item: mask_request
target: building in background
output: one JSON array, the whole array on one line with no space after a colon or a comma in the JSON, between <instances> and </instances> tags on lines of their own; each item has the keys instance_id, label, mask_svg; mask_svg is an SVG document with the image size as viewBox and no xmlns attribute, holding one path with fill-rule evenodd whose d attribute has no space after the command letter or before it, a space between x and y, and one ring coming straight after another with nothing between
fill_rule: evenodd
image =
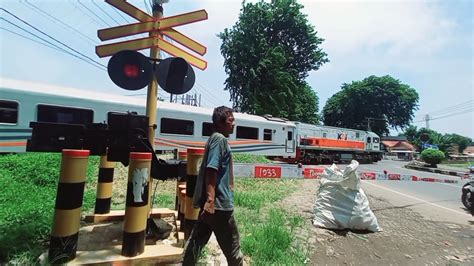
<instances>
[{"instance_id":1,"label":"building in background","mask_svg":"<svg viewBox=\"0 0 474 266\"><path fill-rule=\"evenodd\" d=\"M384 156L386 159L405 160L412 160L416 151L416 147L410 143L408 141L406 137L394 136L387 136L381 138L381 140L384 152Z\"/></svg>"}]
</instances>

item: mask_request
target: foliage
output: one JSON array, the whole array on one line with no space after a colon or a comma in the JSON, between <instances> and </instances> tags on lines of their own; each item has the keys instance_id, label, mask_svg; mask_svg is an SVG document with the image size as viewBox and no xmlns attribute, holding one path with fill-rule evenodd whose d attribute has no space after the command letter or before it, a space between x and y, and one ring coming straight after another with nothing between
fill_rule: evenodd
<instances>
[{"instance_id":1,"label":"foliage","mask_svg":"<svg viewBox=\"0 0 474 266\"><path fill-rule=\"evenodd\" d=\"M257 155L245 153L233 153L233 161L236 163L267 163L271 161L267 159L266 158L266 157L262 155Z\"/></svg>"},{"instance_id":2,"label":"foliage","mask_svg":"<svg viewBox=\"0 0 474 266\"><path fill-rule=\"evenodd\" d=\"M453 152L453 148L457 146L457 152L462 153L463 150L472 143L472 139L456 134L442 134L436 131L430 129L424 128L419 129L415 126L411 125L405 129L401 136L406 136L408 141L416 146L421 150L421 145L420 136L426 133L429 137L428 144L434 144L438 146L440 150L444 152L444 153Z\"/></svg>"},{"instance_id":3,"label":"foliage","mask_svg":"<svg viewBox=\"0 0 474 266\"><path fill-rule=\"evenodd\" d=\"M45 248L45 242L49 237L54 209L56 190L59 178L60 154L38 153L28 153L24 154L0 156L0 186L2 190L0 197L0 245L0 264L8 261L23 264L31 264L33 259L37 257ZM97 179L98 159L90 157L86 183L92 183ZM95 190L90 190L86 188L83 205L83 212L92 208L95 200Z\"/></svg>"},{"instance_id":4,"label":"foliage","mask_svg":"<svg viewBox=\"0 0 474 266\"><path fill-rule=\"evenodd\" d=\"M300 221L295 217L291 217L281 209L271 208L266 222L262 223L257 223L256 222L251 234L244 238L242 240L241 246L244 253L252 257L253 264L258 265L303 265L306 257L301 248L294 249L292 245L295 241L295 236L292 231L302 222L294 223Z\"/></svg>"},{"instance_id":5,"label":"foliage","mask_svg":"<svg viewBox=\"0 0 474 266\"><path fill-rule=\"evenodd\" d=\"M236 184L235 196L236 212L236 216L241 236L241 246L244 254L251 257L252 261L252 265L303 265L307 254L302 246L297 242L293 233L295 229L300 228L303 224L303 220L299 215L297 216L286 213L283 209L276 207L272 207L275 202L287 196L297 188L299 181L293 180L251 179L238 178ZM269 209L266 212L262 209Z\"/></svg>"},{"instance_id":6,"label":"foliage","mask_svg":"<svg viewBox=\"0 0 474 266\"><path fill-rule=\"evenodd\" d=\"M327 102L323 109L322 115L325 125L358 129L367 130L368 119L370 119L371 130L380 135L385 135L389 133L389 127L397 129L408 126L418 106L419 97L417 92L409 86L388 75L383 77L371 76L361 81L354 81L350 84L343 84L341 90L332 96Z\"/></svg>"},{"instance_id":7,"label":"foliage","mask_svg":"<svg viewBox=\"0 0 474 266\"><path fill-rule=\"evenodd\" d=\"M445 154L442 151L433 149L425 149L421 154L421 158L427 163L434 167L435 166L439 163L445 158Z\"/></svg>"},{"instance_id":8,"label":"foliage","mask_svg":"<svg viewBox=\"0 0 474 266\"><path fill-rule=\"evenodd\" d=\"M278 0L267 2L262 0L256 3L243 3L238 22L230 29L226 29L218 35L222 41L221 52L224 58L224 66L228 77L225 82L225 90L229 90L233 107L236 111L259 115L270 114L274 116L311 123L317 123L319 119L317 115L318 107L318 96L305 81L309 71L317 70L328 61L326 53L319 47L323 40L317 36L313 27L309 22L306 15L301 12L302 6L294 0Z\"/></svg>"}]
</instances>

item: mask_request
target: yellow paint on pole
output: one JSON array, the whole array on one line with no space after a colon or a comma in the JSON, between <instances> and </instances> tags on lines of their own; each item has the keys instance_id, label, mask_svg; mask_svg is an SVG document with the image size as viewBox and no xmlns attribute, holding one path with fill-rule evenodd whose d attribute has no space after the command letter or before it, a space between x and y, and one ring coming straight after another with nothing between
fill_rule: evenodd
<instances>
[{"instance_id":1,"label":"yellow paint on pole","mask_svg":"<svg viewBox=\"0 0 474 266\"><path fill-rule=\"evenodd\" d=\"M206 61L195 56L179 48L168 42L160 37L159 40L158 45L160 49L173 56L177 57L181 57L187 61L190 64L204 71L207 67L207 63Z\"/></svg>"},{"instance_id":2,"label":"yellow paint on pole","mask_svg":"<svg viewBox=\"0 0 474 266\"><path fill-rule=\"evenodd\" d=\"M105 57L113 55L118 52L124 50L141 50L158 46L158 39L151 37L147 37L143 38L134 40L115 43L96 46L96 54L100 57Z\"/></svg>"},{"instance_id":3,"label":"yellow paint on pole","mask_svg":"<svg viewBox=\"0 0 474 266\"><path fill-rule=\"evenodd\" d=\"M162 30L161 33L193 51L201 55L203 55L207 52L207 48L203 45L194 40L175 30L170 28L171 29Z\"/></svg>"},{"instance_id":4,"label":"yellow paint on pole","mask_svg":"<svg viewBox=\"0 0 474 266\"><path fill-rule=\"evenodd\" d=\"M107 3L117 8L123 12L136 19L143 22L148 21L153 21L154 19L153 17L141 10L129 3L123 0L105 0Z\"/></svg>"},{"instance_id":5,"label":"yellow paint on pole","mask_svg":"<svg viewBox=\"0 0 474 266\"><path fill-rule=\"evenodd\" d=\"M159 22L150 21L152 22L142 22L130 24L114 27L98 30L98 36L100 40L104 41L136 34L153 31L158 29Z\"/></svg>"},{"instance_id":6,"label":"yellow paint on pole","mask_svg":"<svg viewBox=\"0 0 474 266\"><path fill-rule=\"evenodd\" d=\"M204 10L200 10L182 14L174 16L166 17L159 20L159 29L165 29L170 28L175 26L179 26L205 20L209 17L208 16L207 12L203 9Z\"/></svg>"}]
</instances>

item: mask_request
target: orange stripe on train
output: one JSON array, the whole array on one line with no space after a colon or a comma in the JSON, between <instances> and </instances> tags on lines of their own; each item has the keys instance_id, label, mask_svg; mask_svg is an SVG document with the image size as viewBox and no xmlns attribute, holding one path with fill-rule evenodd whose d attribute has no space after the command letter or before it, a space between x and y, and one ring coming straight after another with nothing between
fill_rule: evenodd
<instances>
[{"instance_id":1,"label":"orange stripe on train","mask_svg":"<svg viewBox=\"0 0 474 266\"><path fill-rule=\"evenodd\" d=\"M5 147L23 146L26 146L27 141L14 141L12 142L0 142L0 146Z\"/></svg>"}]
</instances>

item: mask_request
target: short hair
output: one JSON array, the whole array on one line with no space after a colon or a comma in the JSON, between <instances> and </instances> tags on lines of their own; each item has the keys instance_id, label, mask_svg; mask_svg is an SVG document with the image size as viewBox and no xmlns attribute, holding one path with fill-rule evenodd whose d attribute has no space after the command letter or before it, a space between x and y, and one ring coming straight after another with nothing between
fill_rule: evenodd
<instances>
[{"instance_id":1,"label":"short hair","mask_svg":"<svg viewBox=\"0 0 474 266\"><path fill-rule=\"evenodd\" d=\"M224 123L229 116L233 115L233 111L231 108L224 106L219 106L221 107L216 107L213 112L212 119L214 127L215 126L219 124Z\"/></svg>"}]
</instances>

